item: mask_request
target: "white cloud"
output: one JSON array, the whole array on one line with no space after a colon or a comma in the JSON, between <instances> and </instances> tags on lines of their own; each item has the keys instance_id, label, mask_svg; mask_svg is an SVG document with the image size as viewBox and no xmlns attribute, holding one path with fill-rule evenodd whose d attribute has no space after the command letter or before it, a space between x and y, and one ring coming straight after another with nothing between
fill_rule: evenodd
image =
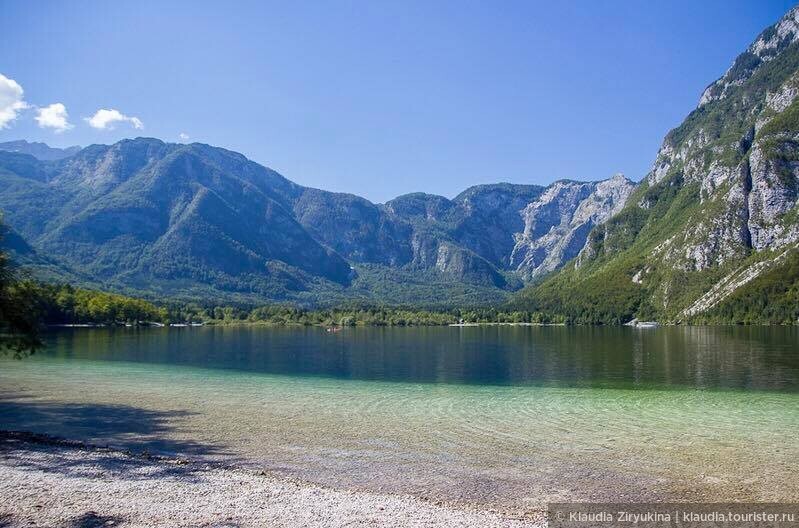
<instances>
[{"instance_id":1,"label":"white cloud","mask_svg":"<svg viewBox=\"0 0 799 528\"><path fill-rule=\"evenodd\" d=\"M35 118L41 128L52 128L57 133L63 132L74 127L68 120L68 114L65 105L61 103L54 103L44 107L37 108L37 114Z\"/></svg>"},{"instance_id":2,"label":"white cloud","mask_svg":"<svg viewBox=\"0 0 799 528\"><path fill-rule=\"evenodd\" d=\"M89 125L94 128L104 130L109 129L113 129L115 124L121 122L126 122L131 124L136 129L143 129L144 127L142 122L139 118L125 115L115 109L100 109L90 118L85 118Z\"/></svg>"},{"instance_id":3,"label":"white cloud","mask_svg":"<svg viewBox=\"0 0 799 528\"><path fill-rule=\"evenodd\" d=\"M0 73L0 129L6 128L11 122L15 120L19 111L28 107L23 98L24 91L20 85L14 80L6 77Z\"/></svg>"},{"instance_id":4,"label":"white cloud","mask_svg":"<svg viewBox=\"0 0 799 528\"><path fill-rule=\"evenodd\" d=\"M183 132L180 132L178 138L182 141L186 141L190 139L190 137L187 133Z\"/></svg>"}]
</instances>

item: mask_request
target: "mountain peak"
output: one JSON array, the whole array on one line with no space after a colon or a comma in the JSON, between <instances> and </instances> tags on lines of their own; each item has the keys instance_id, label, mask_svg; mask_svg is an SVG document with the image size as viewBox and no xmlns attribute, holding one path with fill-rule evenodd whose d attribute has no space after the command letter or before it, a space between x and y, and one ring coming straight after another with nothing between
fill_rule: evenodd
<instances>
[{"instance_id":1,"label":"mountain peak","mask_svg":"<svg viewBox=\"0 0 799 528\"><path fill-rule=\"evenodd\" d=\"M799 5L788 11L779 21L764 30L746 50L739 55L723 76L709 85L701 95L698 107L727 96L731 88L738 86L750 78L760 69L762 65L774 59L799 40Z\"/></svg>"},{"instance_id":2,"label":"mountain peak","mask_svg":"<svg viewBox=\"0 0 799 528\"><path fill-rule=\"evenodd\" d=\"M55 148L41 142L29 142L26 140L15 140L7 142L0 143L0 150L4 151L21 153L30 155L42 161L53 161L69 157L81 150L81 146L73 146L65 148Z\"/></svg>"}]
</instances>

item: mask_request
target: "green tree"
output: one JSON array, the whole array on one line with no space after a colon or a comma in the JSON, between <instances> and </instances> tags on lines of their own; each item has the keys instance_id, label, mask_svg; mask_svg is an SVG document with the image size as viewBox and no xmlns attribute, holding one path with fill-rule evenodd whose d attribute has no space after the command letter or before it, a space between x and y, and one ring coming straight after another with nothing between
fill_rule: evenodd
<instances>
[{"instance_id":1,"label":"green tree","mask_svg":"<svg viewBox=\"0 0 799 528\"><path fill-rule=\"evenodd\" d=\"M35 286L29 281L19 282L10 261L8 255L5 251L0 250L0 353L6 354L11 353L17 358L32 353L41 346L38 330L38 315L35 303L35 297L31 291ZM0 243L4 237L6 230L5 226L0 224Z\"/></svg>"}]
</instances>

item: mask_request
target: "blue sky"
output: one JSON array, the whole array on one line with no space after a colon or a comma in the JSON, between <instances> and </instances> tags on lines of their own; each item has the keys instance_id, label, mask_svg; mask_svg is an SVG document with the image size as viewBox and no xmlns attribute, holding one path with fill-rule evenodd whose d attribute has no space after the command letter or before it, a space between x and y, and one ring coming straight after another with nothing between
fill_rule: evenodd
<instances>
[{"instance_id":1,"label":"blue sky","mask_svg":"<svg viewBox=\"0 0 799 528\"><path fill-rule=\"evenodd\" d=\"M304 185L359 194L378 202L409 192L422 191L451 197L470 185L502 181L545 184L560 178L596 180L620 171L637 180L645 174L664 135L694 107L703 88L721 74L758 33L793 5L787 1L725 1L491 2L402 1L238 2L33 2L0 0L0 74L17 82L28 105L0 131L0 141L24 138L59 146L113 142L125 137L151 136L170 141L198 141L238 151ZM46 128L39 127L36 107L48 108ZM63 111L73 128L58 132L52 126L64 126ZM96 116L99 108L120 112Z\"/></svg>"}]
</instances>

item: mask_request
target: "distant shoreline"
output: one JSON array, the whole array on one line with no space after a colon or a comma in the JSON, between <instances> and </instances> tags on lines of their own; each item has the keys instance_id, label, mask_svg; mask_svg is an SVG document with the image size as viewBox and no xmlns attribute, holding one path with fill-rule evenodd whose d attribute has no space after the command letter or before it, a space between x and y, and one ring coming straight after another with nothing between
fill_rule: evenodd
<instances>
[{"instance_id":1,"label":"distant shoreline","mask_svg":"<svg viewBox=\"0 0 799 528\"><path fill-rule=\"evenodd\" d=\"M635 324L613 324L549 323L515 322L489 322L447 323L437 324L431 323L417 324L413 323L399 324L368 324L360 323L352 325L333 325L318 323L305 324L294 322L251 321L238 321L209 321L201 323L185 324L126 324L86 323L64 324L45 324L46 328L51 330L66 329L120 329L124 328L141 329L165 329L243 327L294 328L331 328L342 329L365 328L456 328L498 326L523 327L585 327L630 328L644 330L668 327L793 327L799 326L795 324L779 324L773 323L751 324L722 323L708 324L663 323L649 322Z\"/></svg>"},{"instance_id":2,"label":"distant shoreline","mask_svg":"<svg viewBox=\"0 0 799 528\"><path fill-rule=\"evenodd\" d=\"M567 326L566 323L549 323L515 322L479 322L477 323L456 323L448 324L449 327L467 327L490 326L532 326L536 327L541 326Z\"/></svg>"},{"instance_id":3,"label":"distant shoreline","mask_svg":"<svg viewBox=\"0 0 799 528\"><path fill-rule=\"evenodd\" d=\"M333 327L342 329L347 328L372 328L389 327L394 328L409 327L469 327L492 326L515 326L532 327L555 326L587 326L585 325L568 325L564 323L539 323L517 322L484 322L462 323L426 324L373 324L337 325L290 323L281 323L265 321L234 321L230 322L218 321L198 323L148 324L114 324L94 323L52 324L45 325L51 329L94 328L182 328L254 326L279 327L293 327L298 328L303 327L328 328Z\"/></svg>"}]
</instances>

